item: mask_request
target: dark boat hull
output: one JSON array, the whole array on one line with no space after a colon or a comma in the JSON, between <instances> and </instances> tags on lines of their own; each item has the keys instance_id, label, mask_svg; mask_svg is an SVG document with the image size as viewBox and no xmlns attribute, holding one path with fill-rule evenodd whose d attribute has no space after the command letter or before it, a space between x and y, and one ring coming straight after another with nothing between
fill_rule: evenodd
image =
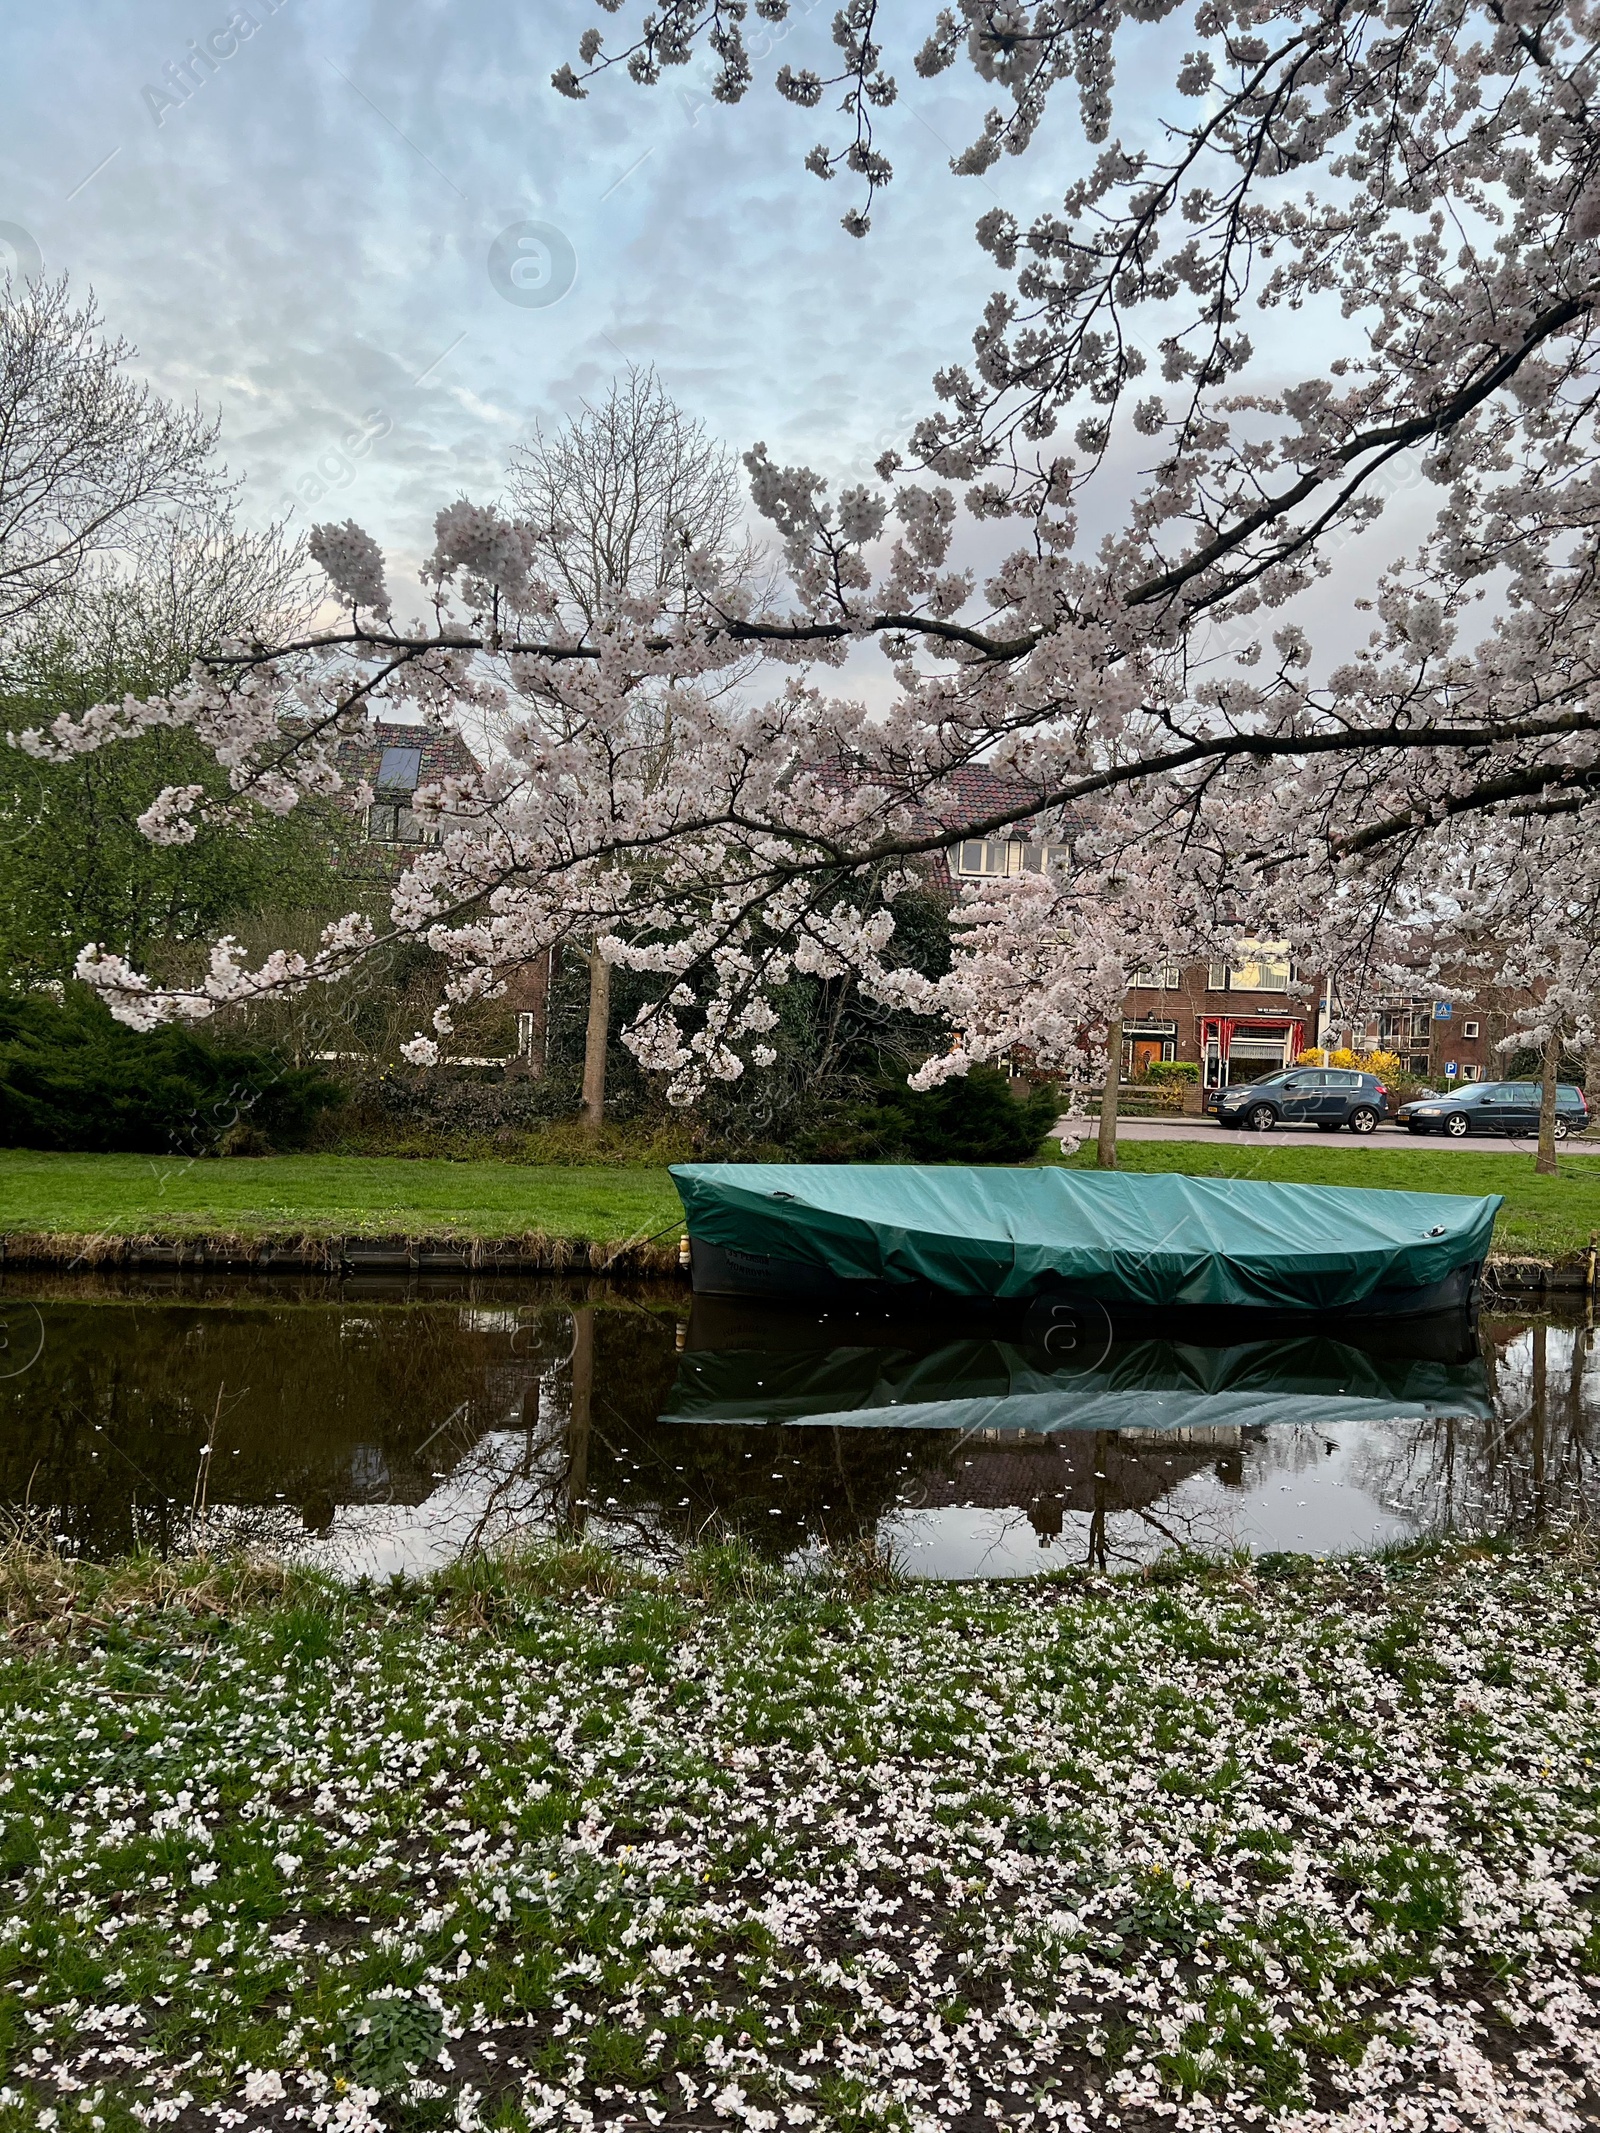
<instances>
[{"instance_id":1,"label":"dark boat hull","mask_svg":"<svg viewBox=\"0 0 1600 2133\"><path fill-rule=\"evenodd\" d=\"M691 1237L691 1278L696 1295L762 1301L817 1308L907 1309L921 1311L992 1314L1047 1323L1075 1313L1103 1318L1118 1328L1138 1328L1157 1322L1177 1334L1188 1328L1219 1338L1219 1328L1308 1327L1470 1317L1475 1310L1481 1265L1463 1265L1429 1286L1380 1290L1354 1304L1331 1309L1165 1306L1097 1298L1063 1288L1025 1303L975 1305L925 1285L844 1279L825 1268L774 1254L757 1254Z\"/></svg>"}]
</instances>

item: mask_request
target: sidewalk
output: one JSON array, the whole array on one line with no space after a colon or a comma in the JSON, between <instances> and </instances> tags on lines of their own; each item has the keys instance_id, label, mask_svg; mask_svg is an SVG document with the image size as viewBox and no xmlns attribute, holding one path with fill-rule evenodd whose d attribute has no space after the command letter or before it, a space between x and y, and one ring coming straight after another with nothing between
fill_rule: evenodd
<instances>
[{"instance_id":1,"label":"sidewalk","mask_svg":"<svg viewBox=\"0 0 1600 2133\"><path fill-rule=\"evenodd\" d=\"M1538 1144L1534 1136L1467 1136L1457 1140L1442 1134L1412 1136L1405 1128L1388 1122L1363 1139L1348 1131L1324 1135L1313 1125L1281 1125L1266 1135L1221 1128L1208 1120L1174 1115L1170 1118L1118 1119L1118 1142L1160 1141L1208 1145L1260 1147L1300 1142L1412 1151L1417 1149L1480 1152L1534 1153ZM1600 1155L1600 1136L1572 1136L1559 1144L1561 1155ZM1099 1127L1096 1117L1078 1122L1083 1138L1093 1140ZM1059 1139L1067 1124L1063 1118L1051 1132Z\"/></svg>"}]
</instances>

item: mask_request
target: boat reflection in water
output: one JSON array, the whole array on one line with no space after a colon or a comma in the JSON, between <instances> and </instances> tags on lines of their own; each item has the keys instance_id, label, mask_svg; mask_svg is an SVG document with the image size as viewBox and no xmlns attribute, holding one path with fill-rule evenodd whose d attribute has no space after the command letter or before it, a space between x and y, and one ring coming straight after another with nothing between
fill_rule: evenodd
<instances>
[{"instance_id":1,"label":"boat reflection in water","mask_svg":"<svg viewBox=\"0 0 1600 2133\"><path fill-rule=\"evenodd\" d=\"M1471 1322L1459 1315L1366 1331L1365 1339L1306 1334L1213 1347L1157 1336L1121 1340L1096 1306L1036 1305L1011 1338L978 1335L939 1342L928 1321L866 1311L816 1318L699 1298L664 1420L731 1427L913 1432L943 1439L939 1456L902 1495L889 1537L904 1549L934 1549L946 1573L1014 1566L1016 1532L997 1534L992 1516L953 1517L1018 1505L1044 1546L1087 1519L1082 1549L1092 1563L1109 1561L1111 1519L1125 1513L1167 1545L1249 1544L1228 1499L1244 1488L1247 1449L1267 1454L1255 1466L1315 1471L1318 1496L1345 1489L1371 1436L1494 1420L1494 1398ZM1307 1531L1309 1501L1295 1497L1293 1530L1266 1504L1255 1511L1269 1546L1350 1545L1329 1535L1323 1506ZM1176 1529L1155 1515L1157 1506L1204 1473L1215 1487L1188 1490ZM1332 1523L1347 1528L1354 1505L1336 1504Z\"/></svg>"},{"instance_id":2,"label":"boat reflection in water","mask_svg":"<svg viewBox=\"0 0 1600 2133\"><path fill-rule=\"evenodd\" d=\"M689 1342L664 1414L670 1420L802 1423L971 1431L1156 1430L1201 1427L1486 1417L1493 1411L1488 1382L1469 1329L1462 1320L1397 1327L1373 1347L1316 1334L1213 1348L1160 1337L1120 1341L1087 1310L1037 1313L1014 1340L971 1336L928 1346L929 1326L855 1314L839 1345L828 1339L828 1322L771 1312L764 1321L697 1299Z\"/></svg>"},{"instance_id":3,"label":"boat reflection in water","mask_svg":"<svg viewBox=\"0 0 1600 2133\"><path fill-rule=\"evenodd\" d=\"M234 1540L300 1556L346 1575L423 1569L470 1550L581 1532L646 1562L731 1530L777 1561L874 1539L920 1574L957 1576L1148 1559L1169 1547L1340 1550L1452 1527L1485 1531L1594 1514L1600 1427L1600 1357L1588 1326L1485 1317L1476 1337L1418 1323L1359 1340L1304 1337L1213 1347L1158 1338L1117 1339L1091 1317L1034 1316L1004 1330L840 1312L805 1313L602 1283L352 1282L23 1275L0 1281L0 1506L26 1507L83 1555Z\"/></svg>"}]
</instances>

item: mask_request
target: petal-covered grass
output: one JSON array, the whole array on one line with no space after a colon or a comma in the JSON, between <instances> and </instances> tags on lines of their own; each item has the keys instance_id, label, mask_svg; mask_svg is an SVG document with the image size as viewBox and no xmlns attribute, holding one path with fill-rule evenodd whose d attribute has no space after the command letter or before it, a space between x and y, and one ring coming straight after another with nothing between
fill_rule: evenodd
<instances>
[{"instance_id":1,"label":"petal-covered grass","mask_svg":"<svg viewBox=\"0 0 1600 2133\"><path fill-rule=\"evenodd\" d=\"M726 1551L652 1581L585 1552L463 1566L427 1585L354 1593L274 1570L143 1565L107 1572L20 1557L3 1573L10 1649L5 1672L0 2127L730 2127L907 2128L1228 2126L1557 2128L1591 2123L1600 2089L1600 1665L1593 1575L1578 1560L1461 1550L1390 1562L1179 1567L1139 1579L905 1589L868 1574L781 1581Z\"/></svg>"}]
</instances>

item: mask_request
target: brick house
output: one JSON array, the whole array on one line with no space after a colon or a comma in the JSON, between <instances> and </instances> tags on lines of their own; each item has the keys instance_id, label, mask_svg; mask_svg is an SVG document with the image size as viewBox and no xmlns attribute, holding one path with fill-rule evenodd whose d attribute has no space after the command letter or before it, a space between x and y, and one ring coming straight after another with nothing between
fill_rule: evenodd
<instances>
[{"instance_id":1,"label":"brick house","mask_svg":"<svg viewBox=\"0 0 1600 2133\"><path fill-rule=\"evenodd\" d=\"M1138 1076L1157 1060L1181 1060L1200 1065L1206 1087L1255 1078L1293 1061L1300 1050L1317 1041L1319 982L1303 986L1283 943L1250 943L1236 964L1178 964L1137 974L1124 1003L1122 1077ZM951 846L929 871L934 881L952 893L967 884L1070 863L1070 844L1042 842L1026 819L986 839L968 839ZM1029 794L1018 779L976 764L951 779L966 819L1014 805ZM1079 824L1071 819L1064 825L1068 838Z\"/></svg>"},{"instance_id":2,"label":"brick house","mask_svg":"<svg viewBox=\"0 0 1600 2133\"><path fill-rule=\"evenodd\" d=\"M348 788L366 781L374 795L366 811L361 842L349 863L355 872L397 873L412 850L441 841L439 827L425 827L412 809L416 790L448 777L473 779L482 768L457 731L394 721L373 720L361 732L342 741L335 750L335 764Z\"/></svg>"},{"instance_id":3,"label":"brick house","mask_svg":"<svg viewBox=\"0 0 1600 2133\"><path fill-rule=\"evenodd\" d=\"M1512 1024L1507 1010L1475 1001L1445 1001L1430 993L1382 995L1373 1010L1353 1016L1325 1002L1323 980L1314 973L1302 981L1283 943L1244 944L1238 965L1199 964L1140 974L1124 1009L1124 1075L1136 1075L1154 1059L1192 1060L1200 1064L1206 1088L1253 1079L1293 1061L1300 1050L1313 1045L1395 1053L1409 1076L1429 1081L1495 1079L1505 1070L1498 1044Z\"/></svg>"},{"instance_id":4,"label":"brick house","mask_svg":"<svg viewBox=\"0 0 1600 2133\"><path fill-rule=\"evenodd\" d=\"M952 892L971 882L999 879L1070 862L1070 846L1064 842L1045 842L1038 837L1033 820L1025 819L985 838L968 838L933 856L928 869L933 884ZM1034 797L1020 779L977 763L955 772L949 780L964 819L980 818ZM938 826L933 816L926 816L929 827ZM1067 822L1068 835L1076 824Z\"/></svg>"},{"instance_id":5,"label":"brick house","mask_svg":"<svg viewBox=\"0 0 1600 2133\"><path fill-rule=\"evenodd\" d=\"M1123 1006L1123 1076L1136 1076L1157 1060L1178 1060L1199 1064L1205 1088L1256 1079L1293 1061L1300 1051L1317 1041L1318 986L1302 982L1284 943L1242 943L1238 962L1179 964L1136 974Z\"/></svg>"},{"instance_id":6,"label":"brick house","mask_svg":"<svg viewBox=\"0 0 1600 2133\"><path fill-rule=\"evenodd\" d=\"M1421 1079L1494 1080L1504 1074L1504 1055L1497 1047L1512 1025L1506 1009L1478 1001L1442 1000L1432 994L1396 994L1381 997L1374 1012L1356 1019L1333 1016L1331 1041L1358 1049L1380 1048L1396 1053L1405 1063L1408 1072Z\"/></svg>"}]
</instances>

